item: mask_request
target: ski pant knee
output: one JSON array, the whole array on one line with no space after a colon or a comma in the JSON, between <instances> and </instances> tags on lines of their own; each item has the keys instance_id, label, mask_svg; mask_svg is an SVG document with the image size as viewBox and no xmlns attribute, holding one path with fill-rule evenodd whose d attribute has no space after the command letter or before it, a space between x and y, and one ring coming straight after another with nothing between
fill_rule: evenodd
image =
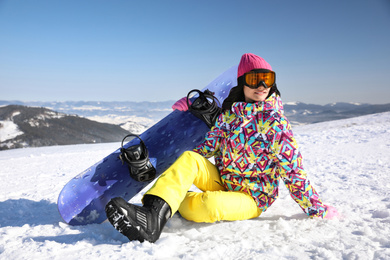
<instances>
[{"instance_id":1,"label":"ski pant knee","mask_svg":"<svg viewBox=\"0 0 390 260\"><path fill-rule=\"evenodd\" d=\"M197 222L214 222L223 220L227 220L231 221L248 219L258 217L262 211L257 206L252 197L246 193L227 191L225 187L221 185L221 178L216 166L212 164L209 160L198 154L191 151L185 152L176 160L174 164L165 171L145 195L153 195L162 198L170 206L172 215L178 210L184 218ZM193 184L203 192L187 192Z\"/></svg>"},{"instance_id":2,"label":"ski pant knee","mask_svg":"<svg viewBox=\"0 0 390 260\"><path fill-rule=\"evenodd\" d=\"M255 202L251 196L245 193L240 192L222 191L207 191L205 192L189 192L181 204L179 210L180 214L186 219L196 222L203 222L210 223L225 220L230 221L250 219L258 217L262 212L262 210L258 208Z\"/></svg>"},{"instance_id":3,"label":"ski pant knee","mask_svg":"<svg viewBox=\"0 0 390 260\"><path fill-rule=\"evenodd\" d=\"M177 211L180 205L186 196L187 193L193 184L203 191L212 191L225 190L225 187L221 185L221 180L220 175L215 165L212 164L209 160L194 152L190 151L186 151L164 172L154 184L151 189L144 194L147 195L153 195L161 198L168 203L171 208L172 215Z\"/></svg>"}]
</instances>

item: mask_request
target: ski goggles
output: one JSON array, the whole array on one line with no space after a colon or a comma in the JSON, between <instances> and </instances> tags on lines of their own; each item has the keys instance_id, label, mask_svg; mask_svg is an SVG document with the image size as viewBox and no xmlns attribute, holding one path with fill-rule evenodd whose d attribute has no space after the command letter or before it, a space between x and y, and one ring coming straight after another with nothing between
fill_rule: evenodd
<instances>
[{"instance_id":1,"label":"ski goggles","mask_svg":"<svg viewBox=\"0 0 390 260\"><path fill-rule=\"evenodd\" d=\"M255 89L259 87L260 86L264 86L265 88L269 88L275 85L275 83L276 75L274 71L272 71L264 69L256 69L244 74L244 84L250 88Z\"/></svg>"}]
</instances>

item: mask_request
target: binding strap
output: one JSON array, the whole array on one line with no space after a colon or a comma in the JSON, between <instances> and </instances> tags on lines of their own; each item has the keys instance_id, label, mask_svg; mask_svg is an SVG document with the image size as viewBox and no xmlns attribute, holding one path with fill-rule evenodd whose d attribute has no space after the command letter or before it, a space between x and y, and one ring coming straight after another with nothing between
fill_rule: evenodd
<instances>
[{"instance_id":1,"label":"binding strap","mask_svg":"<svg viewBox=\"0 0 390 260\"><path fill-rule=\"evenodd\" d=\"M125 162L128 166L131 177L137 181L144 182L152 180L155 178L156 171L149 159L149 154L145 144L139 136L135 134L129 134L123 138L121 145L121 150L120 148L121 153L119 157L123 165ZM134 145L124 149L123 145L126 138L134 136L140 140L140 144Z\"/></svg>"},{"instance_id":2,"label":"binding strap","mask_svg":"<svg viewBox=\"0 0 390 260\"><path fill-rule=\"evenodd\" d=\"M189 92L187 96L187 104L190 112L194 115L199 118L206 123L209 128L210 128L214 125L217 118L221 112L220 104L217 98L213 94L212 92L207 89L203 92L199 90L195 89ZM197 92L199 95L190 106L189 99L193 92Z\"/></svg>"}]
</instances>

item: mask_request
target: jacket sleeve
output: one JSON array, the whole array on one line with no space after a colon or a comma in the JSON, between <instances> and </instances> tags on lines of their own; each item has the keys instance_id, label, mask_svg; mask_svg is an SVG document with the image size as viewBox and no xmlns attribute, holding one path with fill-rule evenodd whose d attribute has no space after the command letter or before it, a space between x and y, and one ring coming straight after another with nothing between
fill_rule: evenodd
<instances>
[{"instance_id":1,"label":"jacket sleeve","mask_svg":"<svg viewBox=\"0 0 390 260\"><path fill-rule=\"evenodd\" d=\"M211 128L209 132L206 133L204 141L194 149L192 150L195 152L199 154L200 154L206 158L209 158L216 155L219 151L220 146L221 142L221 138L223 137L224 132L222 129L223 121L223 114L220 114L216 121L215 125Z\"/></svg>"},{"instance_id":2,"label":"jacket sleeve","mask_svg":"<svg viewBox=\"0 0 390 260\"><path fill-rule=\"evenodd\" d=\"M291 197L295 200L306 214L311 218L316 217L324 218L326 214L326 207L320 199L318 194L310 183L304 170L302 164L302 156L298 149L298 146L292 132L289 124L286 118L282 118L281 122L278 126L274 128L275 132L273 141L272 151L277 159L278 171L290 193Z\"/></svg>"}]
</instances>

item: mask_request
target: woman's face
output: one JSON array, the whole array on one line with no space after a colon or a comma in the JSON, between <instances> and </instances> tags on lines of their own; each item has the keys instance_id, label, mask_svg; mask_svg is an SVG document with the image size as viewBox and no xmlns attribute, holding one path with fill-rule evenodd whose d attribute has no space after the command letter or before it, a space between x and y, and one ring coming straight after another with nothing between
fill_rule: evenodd
<instances>
[{"instance_id":1,"label":"woman's face","mask_svg":"<svg viewBox=\"0 0 390 260\"><path fill-rule=\"evenodd\" d=\"M247 87L249 86L244 85L244 89L243 87L245 98L245 102L250 103L258 102L260 101L264 101L267 97L269 93L271 88L264 88L264 86L259 86L258 88L254 89Z\"/></svg>"}]
</instances>

